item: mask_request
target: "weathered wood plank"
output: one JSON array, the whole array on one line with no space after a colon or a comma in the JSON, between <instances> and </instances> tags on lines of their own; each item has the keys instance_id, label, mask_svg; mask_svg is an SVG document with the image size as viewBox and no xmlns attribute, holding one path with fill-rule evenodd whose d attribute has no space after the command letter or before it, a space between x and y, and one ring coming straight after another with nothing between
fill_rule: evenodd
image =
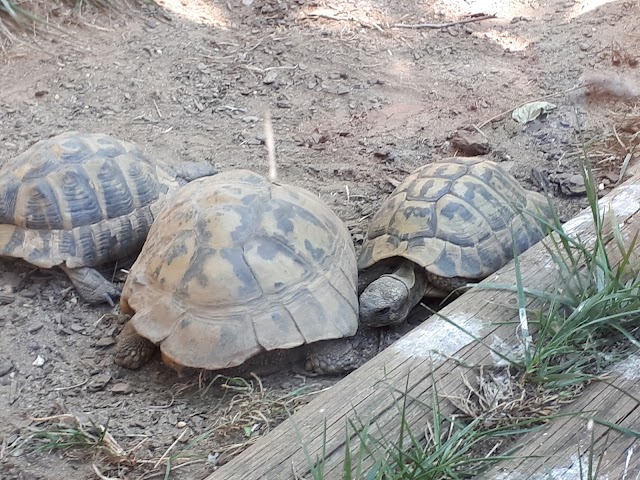
<instances>
[{"instance_id":1,"label":"weathered wood plank","mask_svg":"<svg viewBox=\"0 0 640 480\"><path fill-rule=\"evenodd\" d=\"M623 435L597 423L593 424L593 434L587 427L589 418L598 418L640 432L640 405L622 392L626 391L637 398L640 394L640 354L636 354L612 369L609 380L610 384L596 383L586 390L580 398L562 409L560 413L583 412L578 416L569 416L556 419L541 431L523 436L518 443L523 446L517 453L519 459L502 463L479 478L488 480L563 479L571 480L580 478L580 467L584 473L588 471L590 446L593 442L593 464L595 469L602 455L599 478L621 479L626 478L638 478L640 467L637 455L638 441L632 437ZM533 455L542 456L538 458L525 458Z\"/></svg>"},{"instance_id":2,"label":"weathered wood plank","mask_svg":"<svg viewBox=\"0 0 640 480\"><path fill-rule=\"evenodd\" d=\"M325 449L324 475L326 479L340 478L344 454L347 419L356 415L363 421L375 422L386 438L397 438L399 413L392 390L407 391L409 398L420 398L423 403L409 401L405 414L414 431L422 431L430 418L430 405L434 380L439 393L452 393L461 387L461 371L455 358L469 364L493 364L493 356L487 348L440 317L434 315L397 342L298 411L290 420L284 422L242 454L210 475L207 480L293 479L295 474L307 477L310 467L301 444L302 440L311 458L316 460ZM474 335L491 344L495 336L511 347L517 345L514 326L502 323L517 320L514 296L507 292L472 290L443 309L441 313ZM613 207L625 237L633 236L637 230L636 222L631 221L640 210L640 176L635 176L602 200L601 205ZM555 285L554 266L543 245L538 244L520 256L524 285L551 291ZM580 235L582 239L593 238L591 213L587 210L566 224L565 228ZM512 262L485 281L515 284L514 266ZM357 449L357 439L350 437L351 450ZM443 402L446 411L452 407Z\"/></svg>"}]
</instances>

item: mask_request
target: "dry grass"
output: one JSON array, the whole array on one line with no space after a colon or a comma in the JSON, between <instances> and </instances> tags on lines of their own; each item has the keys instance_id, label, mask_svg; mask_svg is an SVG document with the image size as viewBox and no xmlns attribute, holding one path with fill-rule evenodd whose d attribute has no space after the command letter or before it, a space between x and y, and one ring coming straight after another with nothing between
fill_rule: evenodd
<instances>
[{"instance_id":1,"label":"dry grass","mask_svg":"<svg viewBox=\"0 0 640 480\"><path fill-rule=\"evenodd\" d=\"M471 381L461 372L465 392L457 396L449 395L445 396L459 411L458 415L468 420L481 420L483 428L491 429L516 425L520 422L539 419L541 423L547 421L557 414L563 404L568 404L583 391L584 385L574 385L561 392L557 391L550 391L542 385L533 385L526 382L522 376L514 378L509 367L503 367L487 368L479 367L476 377Z\"/></svg>"},{"instance_id":2,"label":"dry grass","mask_svg":"<svg viewBox=\"0 0 640 480\"><path fill-rule=\"evenodd\" d=\"M144 479L167 475L171 472L198 463L208 463L213 466L225 464L244 450L311 399L313 395L321 392L316 384L306 385L286 393L264 389L261 379L254 375L251 380L218 375L205 385L201 381L178 387L177 394L196 388L196 393L212 401L209 417L212 421L201 433L192 436L191 426L184 424L177 438L169 437L160 440L166 444L161 456L152 457L144 446L153 436L145 435L132 437L116 434L111 426L98 424L90 420L81 420L78 416L68 413L45 417L32 417L32 425L10 445L5 446L7 453L15 455L35 455L43 453L60 452L67 457L82 462L91 461L93 470L98 477L135 478Z\"/></svg>"},{"instance_id":3,"label":"dry grass","mask_svg":"<svg viewBox=\"0 0 640 480\"><path fill-rule=\"evenodd\" d=\"M626 180L629 165L636 163L640 156L640 108L628 108L628 113L616 114L612 121L611 125L596 133L592 133L586 140L586 155L597 182L597 187L600 195L607 193L608 189L612 188ZM572 151L565 156L566 160L585 156L582 144L575 143Z\"/></svg>"},{"instance_id":4,"label":"dry grass","mask_svg":"<svg viewBox=\"0 0 640 480\"><path fill-rule=\"evenodd\" d=\"M37 45L37 37L56 36L61 39L69 36L69 32L65 29L64 24L80 24L89 25L82 19L82 15L90 10L101 11L107 11L111 14L121 15L134 11L134 4L152 3L152 0L59 0L55 1L43 0L0 0L0 47L4 52L9 44L21 44L32 47ZM95 28L102 28L98 26L90 25Z\"/></svg>"}]
</instances>

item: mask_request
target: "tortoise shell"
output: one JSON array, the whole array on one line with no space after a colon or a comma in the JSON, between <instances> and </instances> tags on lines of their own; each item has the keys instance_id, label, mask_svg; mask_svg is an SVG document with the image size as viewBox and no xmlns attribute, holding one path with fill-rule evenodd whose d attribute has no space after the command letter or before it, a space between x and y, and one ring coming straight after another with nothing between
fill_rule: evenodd
<instances>
[{"instance_id":1,"label":"tortoise shell","mask_svg":"<svg viewBox=\"0 0 640 480\"><path fill-rule=\"evenodd\" d=\"M444 278L460 277L468 279L484 279L513 259L513 241L521 253L543 238L546 232L536 218L523 213L523 210L550 220L552 214L547 200L542 194L524 189L515 179L497 164L479 157L469 158L454 157L419 167L401 183L383 203L370 225L358 259L358 268L363 271L384 260L396 257L406 258L425 268L428 273Z\"/></svg>"},{"instance_id":2,"label":"tortoise shell","mask_svg":"<svg viewBox=\"0 0 640 480\"><path fill-rule=\"evenodd\" d=\"M295 347L302 344L354 335L358 327L357 274L355 250L346 226L318 197L301 188L270 182L258 174L245 170L233 170L191 182L171 197L150 230L148 238L125 283L121 299L121 309L126 314L133 314L130 322L138 334L159 345L165 362L171 365L215 370L236 366L260 352Z\"/></svg>"},{"instance_id":3,"label":"tortoise shell","mask_svg":"<svg viewBox=\"0 0 640 480\"><path fill-rule=\"evenodd\" d=\"M179 188L173 176L145 155L138 146L103 134L68 132L36 143L24 152L0 165L0 256L21 258L37 266L45 268L63 264L70 268L95 266L133 254L139 250L153 221L153 214L169 192Z\"/></svg>"}]
</instances>

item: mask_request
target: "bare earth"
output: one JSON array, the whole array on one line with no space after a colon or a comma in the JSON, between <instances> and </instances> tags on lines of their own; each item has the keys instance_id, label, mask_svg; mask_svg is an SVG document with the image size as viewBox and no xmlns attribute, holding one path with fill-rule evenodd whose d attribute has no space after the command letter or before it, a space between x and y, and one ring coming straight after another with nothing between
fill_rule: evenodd
<instances>
[{"instance_id":1,"label":"bare earth","mask_svg":"<svg viewBox=\"0 0 640 480\"><path fill-rule=\"evenodd\" d=\"M569 177L578 172L575 155L576 127L597 132L611 123L612 113L629 111L630 102L586 102L581 89L549 99L558 108L545 118L523 126L511 119L510 108L578 85L584 71L634 72L640 41L640 8L635 1L592 1L522 0L464 1L450 0L342 2L261 0L245 1L163 0L164 11L147 6L132 18L87 11L79 19L58 8L52 17L74 33L63 42L37 36L42 52L13 43L0 58L0 162L12 157L40 139L69 130L100 132L138 143L166 161L207 160L223 170L243 167L267 173L262 119L270 108L276 137L279 180L308 188L322 197L350 227L357 246L371 216L395 184L419 165L457 153L448 140L454 131L466 127L482 140L474 127L505 111L509 112L481 129L491 147L488 158L501 162L528 188L539 189L533 178L548 177L561 218L566 221L587 203ZM110 478L161 478L169 457L174 465L193 460L170 475L176 479L200 479L286 416L282 399L273 404L270 399L330 386L336 379L306 378L287 372L263 380L265 393L254 378L252 392L241 386L222 388L220 379L208 390L194 377L182 378L156 360L138 372L125 371L113 365L113 339L121 326L107 307L91 308L78 300L62 272L36 270L21 262L1 261L0 270L0 324L0 477L4 479L97 479L93 466ZM25 441L30 434L66 421L73 426L74 416L91 429L91 421L106 427L122 450L120 461L108 459L103 451L92 449L32 453L42 440ZM448 23L476 13L497 14L498 18L435 29L393 28L393 24ZM618 164L598 173L605 187L614 182ZM107 265L106 274L124 278L124 273ZM290 410L309 397L289 401Z\"/></svg>"}]
</instances>

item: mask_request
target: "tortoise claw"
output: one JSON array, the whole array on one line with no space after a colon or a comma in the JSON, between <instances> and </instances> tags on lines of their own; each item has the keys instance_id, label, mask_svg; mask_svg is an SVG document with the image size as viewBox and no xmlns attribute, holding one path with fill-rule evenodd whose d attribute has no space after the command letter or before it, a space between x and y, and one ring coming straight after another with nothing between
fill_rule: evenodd
<instances>
[{"instance_id":1,"label":"tortoise claw","mask_svg":"<svg viewBox=\"0 0 640 480\"><path fill-rule=\"evenodd\" d=\"M104 296L106 303L108 303L111 308L115 308L115 304L113 300L110 295L105 293Z\"/></svg>"}]
</instances>

